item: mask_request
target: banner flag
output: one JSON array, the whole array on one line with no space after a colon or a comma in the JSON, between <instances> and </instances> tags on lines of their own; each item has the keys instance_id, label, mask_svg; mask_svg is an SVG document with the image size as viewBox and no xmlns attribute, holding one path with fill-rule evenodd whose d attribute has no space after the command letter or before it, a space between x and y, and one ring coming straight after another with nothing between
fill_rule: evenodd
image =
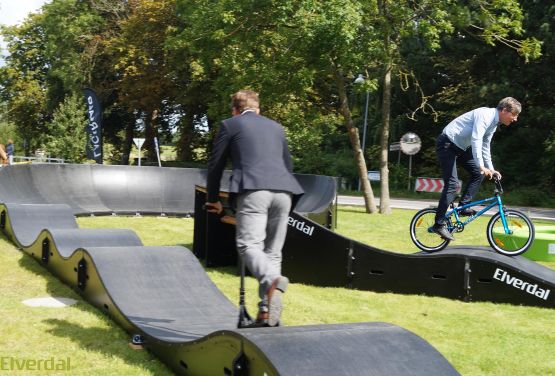
<instances>
[{"instance_id":1,"label":"banner flag","mask_svg":"<svg viewBox=\"0 0 555 376\"><path fill-rule=\"evenodd\" d=\"M96 161L97 164L103 164L102 129L101 108L100 103L94 91L89 88L83 88L88 116L88 123L86 129L87 135L86 150L87 158Z\"/></svg>"}]
</instances>

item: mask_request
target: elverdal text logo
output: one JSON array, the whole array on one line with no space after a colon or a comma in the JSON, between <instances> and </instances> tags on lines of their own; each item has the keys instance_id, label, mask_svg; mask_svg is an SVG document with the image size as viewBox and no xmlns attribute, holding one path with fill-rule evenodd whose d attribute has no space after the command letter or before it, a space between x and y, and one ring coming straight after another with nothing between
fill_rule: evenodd
<instances>
[{"instance_id":1,"label":"elverdal text logo","mask_svg":"<svg viewBox=\"0 0 555 376\"><path fill-rule=\"evenodd\" d=\"M298 230L310 236L312 236L312 234L314 230L314 226L309 225L304 222L306 221L300 221L291 217L289 217L288 221L288 225L293 227Z\"/></svg>"},{"instance_id":2,"label":"elverdal text logo","mask_svg":"<svg viewBox=\"0 0 555 376\"><path fill-rule=\"evenodd\" d=\"M68 357L64 359L57 359L53 357L46 359L42 359L20 358L8 356L0 356L0 375L2 371L24 371L22 370L31 371L68 371L71 369L70 358Z\"/></svg>"},{"instance_id":3,"label":"elverdal text logo","mask_svg":"<svg viewBox=\"0 0 555 376\"><path fill-rule=\"evenodd\" d=\"M529 283L508 274L508 272L499 268L497 268L494 273L493 278L500 281L526 292L532 295L534 295L544 300L547 300L550 293L550 289L542 289L536 284Z\"/></svg>"}]
</instances>

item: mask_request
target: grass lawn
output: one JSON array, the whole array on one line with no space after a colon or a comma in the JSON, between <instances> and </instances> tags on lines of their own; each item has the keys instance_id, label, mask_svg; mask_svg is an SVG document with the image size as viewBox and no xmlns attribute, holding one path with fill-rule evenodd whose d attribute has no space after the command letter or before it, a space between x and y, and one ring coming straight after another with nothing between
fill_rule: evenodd
<instances>
[{"instance_id":1,"label":"grass lawn","mask_svg":"<svg viewBox=\"0 0 555 376\"><path fill-rule=\"evenodd\" d=\"M548 309L487 303L466 303L441 298L360 291L338 288L323 288L292 283L287 294L283 321L288 325L382 321L399 325L421 336L436 348L464 375L555 375L555 311ZM0 346L0 357L13 357L29 359L71 358L71 374L130 375L158 375L171 374L169 370L146 351L131 350L128 346L129 336L103 314L84 301L72 290L58 281L36 262L19 251L2 236L0 242L0 314L4 321ZM415 211L396 210L389 216L364 214L360 208L342 207L339 211L337 232L383 249L406 253L417 252L408 235L408 224ZM136 231L146 245L183 245L192 249L193 219L148 217L84 217L77 220L82 228L130 228ZM235 268L215 268L208 271L209 276L233 302L237 302L239 280L234 273ZM22 304L21 300L50 295L78 299L76 306L61 309L49 308L31 308ZM486 245L485 230L486 219L481 219L457 236L457 244ZM247 278L247 300L251 314L256 312L256 282L251 278ZM548 267L555 268L555 263L545 263ZM41 374L35 371L27 374Z\"/></svg>"},{"instance_id":2,"label":"grass lawn","mask_svg":"<svg viewBox=\"0 0 555 376\"><path fill-rule=\"evenodd\" d=\"M31 257L18 250L1 234L0 239L0 317L2 321L0 341L0 375L43 375L47 374L84 375L171 375L168 369L152 355L145 351L135 351L128 347L129 337L124 331L100 311L90 305L71 289L59 281ZM59 372L30 370L15 372L9 369L10 357L19 360L46 360L54 358L56 362L70 358L71 372ZM66 297L75 299L79 302L73 306L64 308L32 308L21 303L23 300L48 296Z\"/></svg>"}]
</instances>

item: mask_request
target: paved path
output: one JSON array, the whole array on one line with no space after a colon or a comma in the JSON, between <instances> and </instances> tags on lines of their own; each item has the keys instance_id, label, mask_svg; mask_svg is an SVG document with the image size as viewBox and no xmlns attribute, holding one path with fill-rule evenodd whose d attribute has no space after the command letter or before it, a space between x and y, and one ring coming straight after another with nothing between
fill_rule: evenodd
<instances>
[{"instance_id":1,"label":"paved path","mask_svg":"<svg viewBox=\"0 0 555 376\"><path fill-rule=\"evenodd\" d=\"M438 205L436 200L393 199L390 202L392 208L411 209L422 209L428 207ZM509 206L511 208L523 212L533 219L538 219L551 221L555 221L555 209L528 207ZM338 204L343 205L364 206L364 199L360 196L350 196L338 195ZM376 205L379 205L379 198L375 197ZM491 214L495 213L495 210L491 210L485 214Z\"/></svg>"}]
</instances>

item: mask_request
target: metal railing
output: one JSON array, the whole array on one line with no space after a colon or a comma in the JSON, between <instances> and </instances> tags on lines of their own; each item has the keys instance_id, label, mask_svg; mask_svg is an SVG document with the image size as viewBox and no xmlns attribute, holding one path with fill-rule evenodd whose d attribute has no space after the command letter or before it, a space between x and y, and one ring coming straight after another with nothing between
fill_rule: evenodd
<instances>
[{"instance_id":1,"label":"metal railing","mask_svg":"<svg viewBox=\"0 0 555 376\"><path fill-rule=\"evenodd\" d=\"M13 156L14 162L18 160L23 162L38 163L65 163L65 160L62 158L52 158L44 156L29 157L21 156Z\"/></svg>"}]
</instances>

